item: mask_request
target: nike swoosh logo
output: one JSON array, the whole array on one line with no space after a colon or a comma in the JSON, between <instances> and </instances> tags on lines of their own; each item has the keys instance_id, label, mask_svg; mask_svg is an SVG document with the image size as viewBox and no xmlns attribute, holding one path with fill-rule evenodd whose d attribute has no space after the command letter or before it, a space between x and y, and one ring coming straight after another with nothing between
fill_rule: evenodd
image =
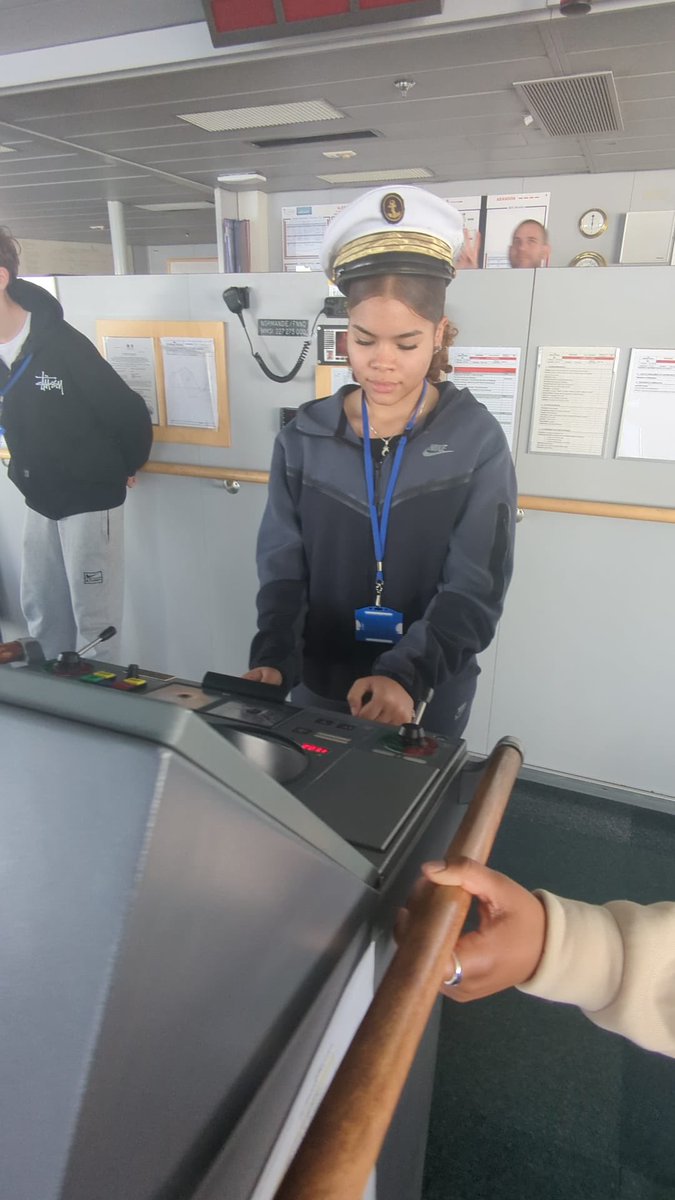
<instances>
[{"instance_id":1,"label":"nike swoosh logo","mask_svg":"<svg viewBox=\"0 0 675 1200\"><path fill-rule=\"evenodd\" d=\"M453 453L454 449L443 446L444 447L428 447L423 452L423 457L431 457L446 454Z\"/></svg>"}]
</instances>

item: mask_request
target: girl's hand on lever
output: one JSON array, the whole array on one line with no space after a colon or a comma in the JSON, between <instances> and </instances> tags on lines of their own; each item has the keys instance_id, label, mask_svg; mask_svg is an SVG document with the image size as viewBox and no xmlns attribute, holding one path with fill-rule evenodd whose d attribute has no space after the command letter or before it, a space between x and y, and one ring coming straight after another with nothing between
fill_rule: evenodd
<instances>
[{"instance_id":1,"label":"girl's hand on lever","mask_svg":"<svg viewBox=\"0 0 675 1200\"><path fill-rule=\"evenodd\" d=\"M243 678L253 681L277 686L281 686L283 681L281 672L277 669L272 667L264 666L251 669L243 675Z\"/></svg>"},{"instance_id":2,"label":"girl's hand on lever","mask_svg":"<svg viewBox=\"0 0 675 1200\"><path fill-rule=\"evenodd\" d=\"M356 680L349 692L347 698L352 716L397 726L411 721L414 717L414 706L412 698L398 682L384 675L377 675Z\"/></svg>"}]
</instances>

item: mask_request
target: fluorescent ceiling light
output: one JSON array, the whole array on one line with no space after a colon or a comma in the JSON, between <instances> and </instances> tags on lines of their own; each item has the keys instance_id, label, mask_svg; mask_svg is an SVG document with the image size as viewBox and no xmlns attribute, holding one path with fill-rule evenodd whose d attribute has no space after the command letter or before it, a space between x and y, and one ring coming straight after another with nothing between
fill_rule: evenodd
<instances>
[{"instance_id":1,"label":"fluorescent ceiling light","mask_svg":"<svg viewBox=\"0 0 675 1200\"><path fill-rule=\"evenodd\" d=\"M344 114L323 100L258 106L234 109L183 114L177 114L178 118L208 131L221 131L259 128L336 119L344 119Z\"/></svg>"},{"instance_id":2,"label":"fluorescent ceiling light","mask_svg":"<svg viewBox=\"0 0 675 1200\"><path fill-rule=\"evenodd\" d=\"M320 175L316 177L330 183L353 183L378 182L433 178L433 173L426 168L406 168L398 170L388 170L352 172L346 172Z\"/></svg>"},{"instance_id":3,"label":"fluorescent ceiling light","mask_svg":"<svg viewBox=\"0 0 675 1200\"><path fill-rule=\"evenodd\" d=\"M350 159L356 156L356 152L352 150L348 150L322 151L323 156L329 159Z\"/></svg>"},{"instance_id":4,"label":"fluorescent ceiling light","mask_svg":"<svg viewBox=\"0 0 675 1200\"><path fill-rule=\"evenodd\" d=\"M219 183L231 183L257 181L266 181L267 177L259 172L251 171L242 171L218 175L217 179Z\"/></svg>"},{"instance_id":5,"label":"fluorescent ceiling light","mask_svg":"<svg viewBox=\"0 0 675 1200\"><path fill-rule=\"evenodd\" d=\"M188 202L174 202L156 203L135 205L134 207L148 211L162 212L192 210L213 209L213 203L206 201L190 201Z\"/></svg>"}]
</instances>

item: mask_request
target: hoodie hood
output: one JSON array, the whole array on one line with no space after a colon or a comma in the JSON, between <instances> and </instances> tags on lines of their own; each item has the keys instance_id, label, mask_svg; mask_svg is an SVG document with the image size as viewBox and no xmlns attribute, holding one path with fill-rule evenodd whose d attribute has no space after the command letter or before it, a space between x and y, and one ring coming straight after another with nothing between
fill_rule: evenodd
<instances>
[{"instance_id":1,"label":"hoodie hood","mask_svg":"<svg viewBox=\"0 0 675 1200\"><path fill-rule=\"evenodd\" d=\"M333 437L336 435L360 445L360 440L352 429L345 415L343 407L344 399L349 392L360 386L356 382L342 387L334 394L328 397L310 401L299 408L295 418L295 427L299 433L311 436ZM428 429L452 399L460 394L452 381L436 384L439 392L439 402L435 409L417 424L410 437L417 437L422 429Z\"/></svg>"},{"instance_id":2,"label":"hoodie hood","mask_svg":"<svg viewBox=\"0 0 675 1200\"><path fill-rule=\"evenodd\" d=\"M343 424L347 424L344 419L343 402L346 395L359 385L355 383L343 386L333 395L308 402L302 405L297 412L295 419L296 428L300 433L312 436L322 436L333 437Z\"/></svg>"},{"instance_id":3,"label":"hoodie hood","mask_svg":"<svg viewBox=\"0 0 675 1200\"><path fill-rule=\"evenodd\" d=\"M10 284L7 290L11 299L32 315L30 336L31 348L53 333L64 321L62 305L45 289L24 279L17 279Z\"/></svg>"}]
</instances>

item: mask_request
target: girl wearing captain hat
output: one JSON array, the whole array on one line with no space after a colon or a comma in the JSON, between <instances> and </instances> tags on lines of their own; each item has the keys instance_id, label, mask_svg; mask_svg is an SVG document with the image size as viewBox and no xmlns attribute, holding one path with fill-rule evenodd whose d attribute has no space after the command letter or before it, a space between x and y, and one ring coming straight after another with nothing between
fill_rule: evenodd
<instances>
[{"instance_id":1,"label":"girl wearing captain hat","mask_svg":"<svg viewBox=\"0 0 675 1200\"><path fill-rule=\"evenodd\" d=\"M453 331L444 312L445 296L463 240L462 217L443 200L416 187L372 190L346 207L328 226L323 248L323 267L347 298L349 359L355 382L329 397L305 404L277 437L271 468L269 497L258 540L258 632L251 647L249 678L294 688L293 699L396 725L411 720L416 705L434 691L424 724L440 733L459 736L467 722L478 675L476 655L491 643L511 574L517 487L510 453L500 425L470 393L441 380Z\"/></svg>"}]
</instances>

